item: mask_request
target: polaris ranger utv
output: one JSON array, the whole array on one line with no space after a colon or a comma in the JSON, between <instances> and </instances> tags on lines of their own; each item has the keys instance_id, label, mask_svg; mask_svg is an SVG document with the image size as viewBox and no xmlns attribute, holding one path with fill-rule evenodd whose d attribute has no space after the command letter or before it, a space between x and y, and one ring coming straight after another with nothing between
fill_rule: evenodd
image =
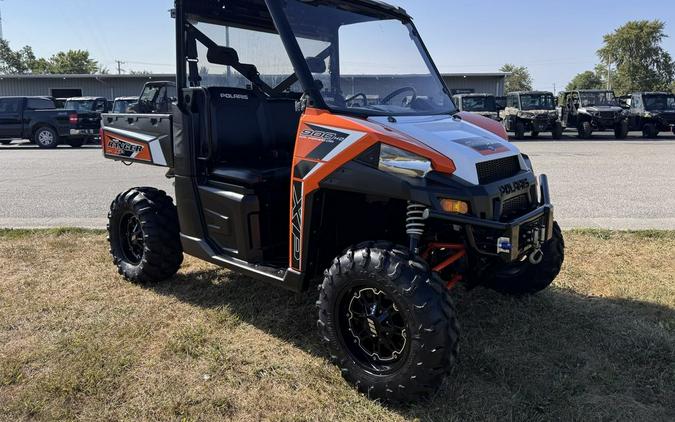
<instances>
[{"instance_id":1,"label":"polaris ranger utv","mask_svg":"<svg viewBox=\"0 0 675 422\"><path fill-rule=\"evenodd\" d=\"M496 101L495 96L491 94L459 94L453 96L453 100L459 111L464 111L469 112L498 121L501 121Z\"/></svg>"},{"instance_id":2,"label":"polaris ranger utv","mask_svg":"<svg viewBox=\"0 0 675 422\"><path fill-rule=\"evenodd\" d=\"M675 95L663 92L645 92L632 94L629 101L630 107L629 114L630 126L632 130L641 131L645 138L656 138L660 132L667 131L671 132L675 135Z\"/></svg>"},{"instance_id":3,"label":"polaris ranger utv","mask_svg":"<svg viewBox=\"0 0 675 422\"><path fill-rule=\"evenodd\" d=\"M536 137L542 132L551 132L552 139L561 139L563 131L562 123L559 121L553 94L549 92L530 91L528 92L512 92L507 95L507 99L506 108L500 113L506 130L515 133L515 139L523 139L527 131L530 132L532 137Z\"/></svg>"},{"instance_id":4,"label":"polaris ranger utv","mask_svg":"<svg viewBox=\"0 0 675 422\"><path fill-rule=\"evenodd\" d=\"M627 115L615 97L613 91L607 90L580 90L561 93L559 102L563 125L567 128L577 129L579 138L587 139L591 137L594 131L614 130L616 139L625 139L629 131Z\"/></svg>"},{"instance_id":5,"label":"polaris ranger utv","mask_svg":"<svg viewBox=\"0 0 675 422\"><path fill-rule=\"evenodd\" d=\"M144 186L120 194L111 205L108 228L111 253L119 272L132 282L149 283L171 278L180 268L184 253L297 292L307 289L319 278L318 325L320 337L345 378L370 397L391 401L411 401L434 392L449 372L458 353L458 323L448 291L462 281L470 288L481 284L511 295L531 294L546 288L556 277L563 263L564 239L554 219L546 176L536 179L530 159L507 141L507 135L499 122L456 110L442 79L407 12L375 0L175 0L178 102L170 114L111 114L103 116L104 155L110 159L168 167L175 180L175 207L166 193ZM364 57L381 66L372 70L381 75L388 69L401 69L387 77L354 78ZM405 61L386 62L392 51ZM379 102L354 101L354 97L379 98ZM231 35L229 46L220 45Z\"/></svg>"}]
</instances>

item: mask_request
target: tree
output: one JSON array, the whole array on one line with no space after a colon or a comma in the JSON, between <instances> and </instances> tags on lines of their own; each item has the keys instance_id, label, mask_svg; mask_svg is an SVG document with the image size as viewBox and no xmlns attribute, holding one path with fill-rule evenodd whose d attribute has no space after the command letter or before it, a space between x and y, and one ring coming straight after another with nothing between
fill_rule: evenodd
<instances>
[{"instance_id":1,"label":"tree","mask_svg":"<svg viewBox=\"0 0 675 422\"><path fill-rule=\"evenodd\" d=\"M10 46L8 41L4 39L0 39L0 72L7 74L18 74L27 73L31 68L36 59L31 47L26 46L19 50L13 51Z\"/></svg>"},{"instance_id":2,"label":"tree","mask_svg":"<svg viewBox=\"0 0 675 422\"><path fill-rule=\"evenodd\" d=\"M516 66L512 64L505 64L500 69L501 72L510 73L512 74L506 78L505 88L506 92L527 91L532 91L532 78L527 67L521 66Z\"/></svg>"},{"instance_id":3,"label":"tree","mask_svg":"<svg viewBox=\"0 0 675 422\"><path fill-rule=\"evenodd\" d=\"M621 94L639 91L652 91L667 90L671 85L675 77L675 65L670 54L662 48L662 42L667 36L664 31L665 23L659 20L650 21L646 20L630 21L610 34L604 36L604 45L597 53L603 63L615 64L616 70L612 76L611 85Z\"/></svg>"},{"instance_id":4,"label":"tree","mask_svg":"<svg viewBox=\"0 0 675 422\"><path fill-rule=\"evenodd\" d=\"M597 71L587 71L577 74L567 86L565 90L569 91L581 89L603 89L606 85L605 79L601 75L601 73Z\"/></svg>"},{"instance_id":5,"label":"tree","mask_svg":"<svg viewBox=\"0 0 675 422\"><path fill-rule=\"evenodd\" d=\"M50 64L51 64L49 73L62 74L91 74L96 73L99 68L98 62L90 58L90 55L88 51L80 50L71 50L64 52L60 52L56 54L49 59Z\"/></svg>"}]
</instances>

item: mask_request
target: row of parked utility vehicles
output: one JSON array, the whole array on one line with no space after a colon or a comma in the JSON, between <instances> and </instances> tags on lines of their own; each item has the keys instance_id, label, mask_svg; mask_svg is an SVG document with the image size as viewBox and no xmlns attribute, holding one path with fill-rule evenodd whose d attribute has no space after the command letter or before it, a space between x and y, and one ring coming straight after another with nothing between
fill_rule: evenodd
<instances>
[{"instance_id":1,"label":"row of parked utility vehicles","mask_svg":"<svg viewBox=\"0 0 675 422\"><path fill-rule=\"evenodd\" d=\"M494 96L487 94L463 94L454 96L455 102L460 109L476 113L502 122L506 130L514 134L515 139L523 139L527 133L536 138L541 132L550 132L553 139L560 139L565 129L576 130L580 138L590 138L594 132L613 131L617 139L625 139L630 131L641 131L645 138L654 138L661 132L675 132L675 95L664 92L639 92L618 100L612 90L579 90L561 93L557 100L551 92L513 92L508 94L504 105L500 108Z\"/></svg>"}]
</instances>

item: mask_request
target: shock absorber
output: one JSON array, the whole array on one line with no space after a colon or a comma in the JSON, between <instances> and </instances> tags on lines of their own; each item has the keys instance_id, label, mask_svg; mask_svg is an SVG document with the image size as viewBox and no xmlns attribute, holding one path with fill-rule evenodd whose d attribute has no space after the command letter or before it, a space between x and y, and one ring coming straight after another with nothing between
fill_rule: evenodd
<instances>
[{"instance_id":1,"label":"shock absorber","mask_svg":"<svg viewBox=\"0 0 675 422\"><path fill-rule=\"evenodd\" d=\"M426 227L424 215L427 208L426 206L418 203L409 202L407 209L406 226L406 232L409 237L410 243L410 249L414 254L419 254L419 242L423 235Z\"/></svg>"}]
</instances>

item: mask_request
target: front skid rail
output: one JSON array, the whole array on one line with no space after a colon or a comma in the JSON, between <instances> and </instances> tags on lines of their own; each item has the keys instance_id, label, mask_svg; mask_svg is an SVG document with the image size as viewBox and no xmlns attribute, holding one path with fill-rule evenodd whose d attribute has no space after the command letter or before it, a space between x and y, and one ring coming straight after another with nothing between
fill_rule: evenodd
<instances>
[{"instance_id":1,"label":"front skid rail","mask_svg":"<svg viewBox=\"0 0 675 422\"><path fill-rule=\"evenodd\" d=\"M483 255L498 256L509 262L517 261L532 248L532 244L521 245L520 239L521 227L541 219L545 224L545 235L543 241L549 241L553 235L553 206L550 201L550 196L547 176L541 175L539 179L540 191L540 202L538 208L509 222L503 222L481 219L476 217L458 214L453 214L430 210L425 213L426 218L442 220L465 227L467 234L469 247ZM484 228L502 232L504 237L510 238L511 248L510 253L489 253L477 247L475 236L475 228Z\"/></svg>"}]
</instances>

